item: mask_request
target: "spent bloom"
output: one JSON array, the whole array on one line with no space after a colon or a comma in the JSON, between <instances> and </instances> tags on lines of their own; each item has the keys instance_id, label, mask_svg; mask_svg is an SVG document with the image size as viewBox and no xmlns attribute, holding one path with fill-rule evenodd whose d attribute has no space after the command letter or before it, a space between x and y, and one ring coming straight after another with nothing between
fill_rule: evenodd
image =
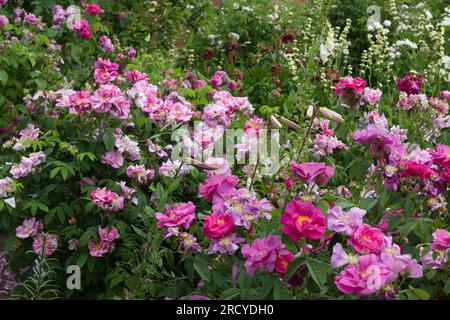
<instances>
[{"instance_id":1,"label":"spent bloom","mask_svg":"<svg viewBox=\"0 0 450 320\"><path fill-rule=\"evenodd\" d=\"M253 276L258 269L264 269L270 272L273 272L275 268L275 264L278 257L279 252L284 249L284 245L281 240L281 237L276 235L269 235L268 237L256 239L253 243L249 244L245 244L241 250L242 254L246 259L246 271L248 275Z\"/></svg>"},{"instance_id":2,"label":"spent bloom","mask_svg":"<svg viewBox=\"0 0 450 320\"><path fill-rule=\"evenodd\" d=\"M363 222L363 218L367 211L357 208L352 208L348 211L344 211L340 206L334 206L329 210L327 219L328 227L330 230L341 233L344 233L348 236L350 236L354 228L359 227Z\"/></svg>"}]
</instances>

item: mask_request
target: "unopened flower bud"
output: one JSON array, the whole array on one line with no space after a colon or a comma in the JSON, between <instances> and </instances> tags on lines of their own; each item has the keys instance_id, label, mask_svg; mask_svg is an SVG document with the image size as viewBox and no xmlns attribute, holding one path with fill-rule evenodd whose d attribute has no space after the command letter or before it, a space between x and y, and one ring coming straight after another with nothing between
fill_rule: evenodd
<instances>
[{"instance_id":1,"label":"unopened flower bud","mask_svg":"<svg viewBox=\"0 0 450 320\"><path fill-rule=\"evenodd\" d=\"M298 130L301 127L298 124L282 116L277 116L277 117L281 123L285 124L287 126L292 129Z\"/></svg>"},{"instance_id":2,"label":"unopened flower bud","mask_svg":"<svg viewBox=\"0 0 450 320\"><path fill-rule=\"evenodd\" d=\"M319 112L326 118L334 121L340 123L344 122L344 120L342 116L336 112L333 111L325 107L321 107L320 109L319 107Z\"/></svg>"},{"instance_id":3,"label":"unopened flower bud","mask_svg":"<svg viewBox=\"0 0 450 320\"><path fill-rule=\"evenodd\" d=\"M282 127L282 125L274 115L271 115L270 117L270 121L273 127L277 129L281 129Z\"/></svg>"}]
</instances>

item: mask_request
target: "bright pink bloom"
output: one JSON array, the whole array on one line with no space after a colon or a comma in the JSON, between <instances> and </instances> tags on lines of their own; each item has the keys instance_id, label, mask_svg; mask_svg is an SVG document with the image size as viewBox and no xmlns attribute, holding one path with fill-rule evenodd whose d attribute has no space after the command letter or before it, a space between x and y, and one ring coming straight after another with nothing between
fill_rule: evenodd
<instances>
[{"instance_id":1,"label":"bright pink bloom","mask_svg":"<svg viewBox=\"0 0 450 320\"><path fill-rule=\"evenodd\" d=\"M103 59L99 58L95 63L94 78L97 83L102 84L108 83L113 81L118 77L118 73L119 65L116 63L112 62L108 59Z\"/></svg>"},{"instance_id":2,"label":"bright pink bloom","mask_svg":"<svg viewBox=\"0 0 450 320\"><path fill-rule=\"evenodd\" d=\"M400 168L401 170L400 174L402 177L409 176L419 177L422 181L431 177L439 175L435 171L431 169L431 165L426 165L420 162L408 161L402 161L400 164Z\"/></svg>"},{"instance_id":3,"label":"bright pink bloom","mask_svg":"<svg viewBox=\"0 0 450 320\"><path fill-rule=\"evenodd\" d=\"M106 84L99 87L94 93L91 98L92 107L95 112L104 113L108 112L113 116L120 119L127 119L130 112L130 103L122 93L118 87L112 84Z\"/></svg>"},{"instance_id":4,"label":"bright pink bloom","mask_svg":"<svg viewBox=\"0 0 450 320\"><path fill-rule=\"evenodd\" d=\"M174 204L172 210L168 204L166 204L166 210L165 214L157 212L154 217L158 220L157 225L158 228L173 228L182 226L184 229L188 229L192 222L195 218L195 205L191 202L186 202L188 203Z\"/></svg>"},{"instance_id":5,"label":"bright pink bloom","mask_svg":"<svg viewBox=\"0 0 450 320\"><path fill-rule=\"evenodd\" d=\"M323 236L326 230L326 219L318 207L311 203L307 202L302 202L298 200L295 200L288 203L284 213L281 217L281 222L284 226L283 233L289 235L294 242L298 242L300 238L319 239Z\"/></svg>"},{"instance_id":6,"label":"bright pink bloom","mask_svg":"<svg viewBox=\"0 0 450 320\"><path fill-rule=\"evenodd\" d=\"M104 12L101 7L97 4L85 4L84 7L88 14L93 15L97 15Z\"/></svg>"},{"instance_id":7,"label":"bright pink bloom","mask_svg":"<svg viewBox=\"0 0 450 320\"><path fill-rule=\"evenodd\" d=\"M138 70L130 70L125 73L125 76L128 81L134 84L135 83L139 81L146 81L144 82L145 84L148 80L148 78L147 74L139 72ZM154 94L155 92L155 97L156 99L157 89L157 88L155 88Z\"/></svg>"},{"instance_id":8,"label":"bright pink bloom","mask_svg":"<svg viewBox=\"0 0 450 320\"><path fill-rule=\"evenodd\" d=\"M9 24L9 21L7 17L3 15L0 15L0 28L2 28L6 25Z\"/></svg>"},{"instance_id":9,"label":"bright pink bloom","mask_svg":"<svg viewBox=\"0 0 450 320\"><path fill-rule=\"evenodd\" d=\"M443 250L450 249L450 234L447 230L443 229L436 229L433 233L433 239L432 248L435 250Z\"/></svg>"},{"instance_id":10,"label":"bright pink bloom","mask_svg":"<svg viewBox=\"0 0 450 320\"><path fill-rule=\"evenodd\" d=\"M235 230L235 225L233 219L230 215L222 214L217 215L216 213L212 213L211 215L202 217L205 222L203 229L205 236L212 239L219 238L231 233Z\"/></svg>"},{"instance_id":11,"label":"bright pink bloom","mask_svg":"<svg viewBox=\"0 0 450 320\"><path fill-rule=\"evenodd\" d=\"M445 90L441 92L440 96L443 98L447 100L450 100L450 91L446 90Z\"/></svg>"},{"instance_id":12,"label":"bright pink bloom","mask_svg":"<svg viewBox=\"0 0 450 320\"><path fill-rule=\"evenodd\" d=\"M85 19L79 19L81 20L76 20L72 22L72 26L74 31L78 33L82 38L88 40L92 38L92 30L90 26L88 21Z\"/></svg>"},{"instance_id":13,"label":"bright pink bloom","mask_svg":"<svg viewBox=\"0 0 450 320\"><path fill-rule=\"evenodd\" d=\"M78 91L73 93L69 96L70 108L70 113L77 114L85 114L91 112L92 108L90 104L90 98L91 100L90 94L86 91Z\"/></svg>"},{"instance_id":14,"label":"bright pink bloom","mask_svg":"<svg viewBox=\"0 0 450 320\"><path fill-rule=\"evenodd\" d=\"M269 235L268 237L260 239L256 239L252 244L245 244L241 250L242 254L246 259L246 271L248 275L253 276L258 269L264 269L270 272L273 272L275 268L275 264L279 253L283 248L284 250L284 245L281 240L281 237L276 235Z\"/></svg>"},{"instance_id":15,"label":"bright pink bloom","mask_svg":"<svg viewBox=\"0 0 450 320\"><path fill-rule=\"evenodd\" d=\"M346 76L338 82L335 88L335 91L336 95L342 97L348 95L357 96L361 96L363 93L366 85L366 81L358 77L354 78L350 77L351 76Z\"/></svg>"},{"instance_id":16,"label":"bright pink bloom","mask_svg":"<svg viewBox=\"0 0 450 320\"><path fill-rule=\"evenodd\" d=\"M248 120L244 126L244 132L249 135L252 135L259 136L260 132L261 129L264 128L265 123L264 122L263 120L255 116L252 119Z\"/></svg>"},{"instance_id":17,"label":"bright pink bloom","mask_svg":"<svg viewBox=\"0 0 450 320\"><path fill-rule=\"evenodd\" d=\"M358 253L374 253L384 248L384 235L382 231L378 228L374 228L366 224L363 224L353 230L350 241L349 242Z\"/></svg>"},{"instance_id":18,"label":"bright pink bloom","mask_svg":"<svg viewBox=\"0 0 450 320\"><path fill-rule=\"evenodd\" d=\"M450 166L450 146L447 145L437 144L434 150L432 149L428 149L428 152L432 155L433 159L433 163L436 164L446 167L446 166Z\"/></svg>"}]
</instances>

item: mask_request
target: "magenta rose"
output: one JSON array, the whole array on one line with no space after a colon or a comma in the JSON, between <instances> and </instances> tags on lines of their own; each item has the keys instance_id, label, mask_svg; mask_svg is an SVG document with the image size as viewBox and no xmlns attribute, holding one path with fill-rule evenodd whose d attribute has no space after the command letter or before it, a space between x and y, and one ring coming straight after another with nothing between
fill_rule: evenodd
<instances>
[{"instance_id":1,"label":"magenta rose","mask_svg":"<svg viewBox=\"0 0 450 320\"><path fill-rule=\"evenodd\" d=\"M222 214L218 215L215 213L213 213L209 216L203 216L205 223L203 227L203 231L206 237L213 239L219 238L229 234L235 230L235 225L233 219L230 215Z\"/></svg>"},{"instance_id":2,"label":"magenta rose","mask_svg":"<svg viewBox=\"0 0 450 320\"><path fill-rule=\"evenodd\" d=\"M294 242L297 242L300 238L319 239L323 236L326 230L326 219L318 207L311 203L307 202L302 202L298 200L295 200L288 203L284 213L281 218L281 222L284 226L283 233L289 235Z\"/></svg>"}]
</instances>

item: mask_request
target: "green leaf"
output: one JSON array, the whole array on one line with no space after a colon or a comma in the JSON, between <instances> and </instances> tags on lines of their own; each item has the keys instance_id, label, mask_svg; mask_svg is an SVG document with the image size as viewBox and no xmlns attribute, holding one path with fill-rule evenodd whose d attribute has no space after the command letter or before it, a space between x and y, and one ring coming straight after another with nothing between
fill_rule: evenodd
<instances>
[{"instance_id":1,"label":"green leaf","mask_svg":"<svg viewBox=\"0 0 450 320\"><path fill-rule=\"evenodd\" d=\"M240 295L241 291L240 289L236 288L230 288L222 292L221 296L220 294L220 299L226 300L230 300Z\"/></svg>"},{"instance_id":2,"label":"green leaf","mask_svg":"<svg viewBox=\"0 0 450 320\"><path fill-rule=\"evenodd\" d=\"M132 226L133 229L136 233L137 234L141 237L144 238L148 237L147 236L147 234L143 231L133 225Z\"/></svg>"},{"instance_id":3,"label":"green leaf","mask_svg":"<svg viewBox=\"0 0 450 320\"><path fill-rule=\"evenodd\" d=\"M61 168L62 167L57 167L53 169L50 173L50 179L52 179L57 175Z\"/></svg>"},{"instance_id":4,"label":"green leaf","mask_svg":"<svg viewBox=\"0 0 450 320\"><path fill-rule=\"evenodd\" d=\"M421 299L424 300L429 300L430 296L428 292L421 289L415 288L411 288L412 293Z\"/></svg>"},{"instance_id":5,"label":"green leaf","mask_svg":"<svg viewBox=\"0 0 450 320\"><path fill-rule=\"evenodd\" d=\"M115 287L117 285L123 281L123 279L121 275L119 275L119 276L112 279L109 286L111 288Z\"/></svg>"},{"instance_id":6,"label":"green leaf","mask_svg":"<svg viewBox=\"0 0 450 320\"><path fill-rule=\"evenodd\" d=\"M103 136L104 144L107 151L112 151L115 145L115 138L112 132L111 131L107 131Z\"/></svg>"},{"instance_id":7,"label":"green leaf","mask_svg":"<svg viewBox=\"0 0 450 320\"><path fill-rule=\"evenodd\" d=\"M418 226L419 222L418 220L415 220L411 221L405 225L402 226L398 228L399 231L401 236L404 237L405 237Z\"/></svg>"},{"instance_id":8,"label":"green leaf","mask_svg":"<svg viewBox=\"0 0 450 320\"><path fill-rule=\"evenodd\" d=\"M327 279L327 275L323 265L320 261L319 261L315 259L309 258L306 260L306 264L309 272L311 276L314 281L319 287L322 291L324 288L324 283L325 285Z\"/></svg>"},{"instance_id":9,"label":"green leaf","mask_svg":"<svg viewBox=\"0 0 450 320\"><path fill-rule=\"evenodd\" d=\"M84 266L87 260L88 256L87 254L83 254L81 255L77 258L76 265L80 267L81 269Z\"/></svg>"},{"instance_id":10,"label":"green leaf","mask_svg":"<svg viewBox=\"0 0 450 320\"><path fill-rule=\"evenodd\" d=\"M0 81L4 84L2 85L6 85L7 82L9 77L8 78L8 74L5 70L1 69L0 70Z\"/></svg>"},{"instance_id":11,"label":"green leaf","mask_svg":"<svg viewBox=\"0 0 450 320\"><path fill-rule=\"evenodd\" d=\"M444 292L447 296L448 295L450 294L450 278L448 278L445 283Z\"/></svg>"},{"instance_id":12,"label":"green leaf","mask_svg":"<svg viewBox=\"0 0 450 320\"><path fill-rule=\"evenodd\" d=\"M196 256L194 259L193 267L203 280L207 281L208 283L210 280L210 270L209 270L207 262L200 256Z\"/></svg>"},{"instance_id":13,"label":"green leaf","mask_svg":"<svg viewBox=\"0 0 450 320\"><path fill-rule=\"evenodd\" d=\"M289 294L289 289L285 286L286 285L277 279L274 284L273 296L274 300L285 300L289 299L290 295Z\"/></svg>"},{"instance_id":14,"label":"green leaf","mask_svg":"<svg viewBox=\"0 0 450 320\"><path fill-rule=\"evenodd\" d=\"M369 211L377 204L378 200L379 199L368 197L360 200L358 207L367 211Z\"/></svg>"},{"instance_id":15,"label":"green leaf","mask_svg":"<svg viewBox=\"0 0 450 320\"><path fill-rule=\"evenodd\" d=\"M61 175L64 181L67 180L68 174L68 169L65 167L61 167Z\"/></svg>"},{"instance_id":16,"label":"green leaf","mask_svg":"<svg viewBox=\"0 0 450 320\"><path fill-rule=\"evenodd\" d=\"M317 206L325 216L327 216L329 208L329 203L327 201L323 200L320 201L316 204Z\"/></svg>"},{"instance_id":17,"label":"green leaf","mask_svg":"<svg viewBox=\"0 0 450 320\"><path fill-rule=\"evenodd\" d=\"M91 233L89 229L87 232L86 230L80 238L80 246L86 246L89 241L91 237Z\"/></svg>"},{"instance_id":18,"label":"green leaf","mask_svg":"<svg viewBox=\"0 0 450 320\"><path fill-rule=\"evenodd\" d=\"M305 262L306 258L305 256L301 256L293 259L290 263L288 267L284 277L284 281L289 281L289 280L297 271L304 262Z\"/></svg>"}]
</instances>

